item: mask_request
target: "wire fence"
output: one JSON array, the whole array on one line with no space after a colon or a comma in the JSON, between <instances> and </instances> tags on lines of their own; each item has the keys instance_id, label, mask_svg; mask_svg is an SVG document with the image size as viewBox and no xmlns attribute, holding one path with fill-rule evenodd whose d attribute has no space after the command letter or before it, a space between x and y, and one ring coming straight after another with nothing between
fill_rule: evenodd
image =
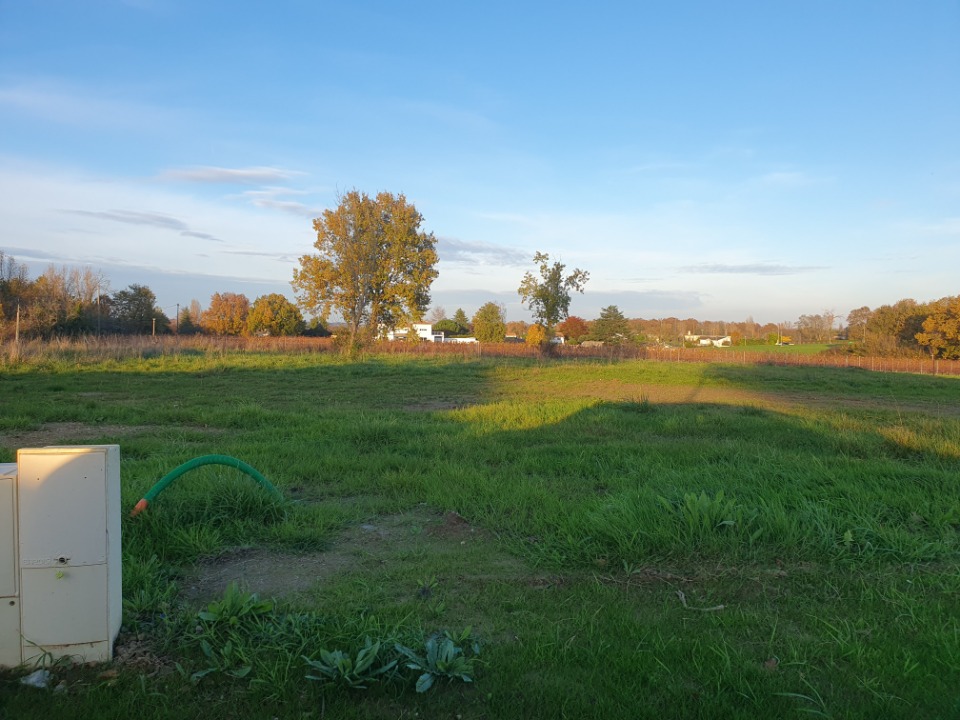
<instances>
[{"instance_id":1,"label":"wire fence","mask_svg":"<svg viewBox=\"0 0 960 720\"><path fill-rule=\"evenodd\" d=\"M333 338L293 337L166 336L90 336L9 342L0 356L0 364L61 359L83 359L89 361L197 353L263 352L300 354L340 352L340 348ZM559 345L551 347L549 355L560 359L629 360L652 360L666 362L707 363L811 367L855 368L876 372L908 373L944 376L960 376L960 360L935 359L921 356L909 357L860 356L847 353L770 352L762 350L730 348L673 348L621 345L594 347ZM545 358L540 348L522 343L448 343L385 341L370 345L364 352L371 354L433 356L486 357Z\"/></svg>"}]
</instances>

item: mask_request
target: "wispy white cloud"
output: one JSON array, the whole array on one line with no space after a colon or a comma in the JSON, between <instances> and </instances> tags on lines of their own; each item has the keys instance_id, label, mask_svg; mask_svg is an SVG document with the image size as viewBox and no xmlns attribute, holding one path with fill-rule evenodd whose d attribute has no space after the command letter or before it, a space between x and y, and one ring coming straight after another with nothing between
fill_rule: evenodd
<instances>
[{"instance_id":1,"label":"wispy white cloud","mask_svg":"<svg viewBox=\"0 0 960 720\"><path fill-rule=\"evenodd\" d=\"M123 89L118 89L112 97L96 89L67 85L59 81L42 78L21 80L0 85L0 107L12 114L18 114L62 125L102 128L120 128L142 132L152 132L159 129L167 130L179 123L183 113L168 106L160 106L122 98Z\"/></svg>"},{"instance_id":2,"label":"wispy white cloud","mask_svg":"<svg viewBox=\"0 0 960 720\"><path fill-rule=\"evenodd\" d=\"M285 263L294 263L298 261L298 256L290 253L244 250L228 250L225 254L253 257L259 257L266 258Z\"/></svg>"},{"instance_id":3,"label":"wispy white cloud","mask_svg":"<svg viewBox=\"0 0 960 720\"><path fill-rule=\"evenodd\" d=\"M650 318L671 315L679 316L692 315L703 311L706 294L695 290L612 291L608 290L591 291L588 286L586 293L574 293L569 314L589 319L598 318L603 308L615 306L629 317L645 317ZM509 319L533 319L516 290L449 289L443 288L431 292L434 304L446 307L462 307L469 316L485 303L492 301L503 304L507 308Z\"/></svg>"},{"instance_id":4,"label":"wispy white cloud","mask_svg":"<svg viewBox=\"0 0 960 720\"><path fill-rule=\"evenodd\" d=\"M438 253L441 263L462 263L483 266L519 266L529 263L530 259L529 254L516 249L490 243L461 241L456 239L441 237L438 241Z\"/></svg>"},{"instance_id":5,"label":"wispy white cloud","mask_svg":"<svg viewBox=\"0 0 960 720\"><path fill-rule=\"evenodd\" d=\"M225 254L225 250L279 250L294 255L309 249L315 237L308 223L289 214L274 212L227 198L184 192L152 182L138 182L122 177L102 177L58 166L17 163L16 158L5 158L0 164L0 217L4 218L6 233L22 247L35 247L85 260L123 258L146 265L173 268L184 264L193 271L197 265L188 260L201 251L211 251L216 261L208 265L211 274L240 277L257 276L261 271L286 280L287 271L252 257Z\"/></svg>"},{"instance_id":6,"label":"wispy white cloud","mask_svg":"<svg viewBox=\"0 0 960 720\"><path fill-rule=\"evenodd\" d=\"M678 290L652 289L643 291L621 290L589 292L584 294L583 299L579 301L582 311L592 310L593 314L587 317L598 317L602 308L615 305L630 317L654 317L663 313L676 314L693 312L702 308L706 294L698 290Z\"/></svg>"},{"instance_id":7,"label":"wispy white cloud","mask_svg":"<svg viewBox=\"0 0 960 720\"><path fill-rule=\"evenodd\" d=\"M282 188L268 188L264 189L246 191L241 195L255 206L261 208L275 210L301 217L314 218L319 217L322 211L317 208L298 201L285 199L290 196L301 196L309 194L305 191Z\"/></svg>"},{"instance_id":8,"label":"wispy white cloud","mask_svg":"<svg viewBox=\"0 0 960 720\"><path fill-rule=\"evenodd\" d=\"M75 258L71 256L65 256L59 253L53 253L35 248L27 248L19 247L5 246L2 248L7 257L12 257L18 261L37 260L55 262L73 261Z\"/></svg>"},{"instance_id":9,"label":"wispy white cloud","mask_svg":"<svg viewBox=\"0 0 960 720\"><path fill-rule=\"evenodd\" d=\"M233 168L210 166L197 166L193 167L167 169L160 173L160 179L167 180L214 184L242 184L247 185L283 181L306 173L279 168L262 166L255 167Z\"/></svg>"},{"instance_id":10,"label":"wispy white cloud","mask_svg":"<svg viewBox=\"0 0 960 720\"><path fill-rule=\"evenodd\" d=\"M228 196L234 198L240 198L259 208L277 211L299 217L316 218L322 213L317 207L289 198L314 194L305 190L268 184L282 182L306 175L304 172L281 168L265 166L231 168L215 166L196 166L192 167L166 169L159 174L158 178L163 181L186 182L213 185L259 185L267 183L266 187L244 191L238 195Z\"/></svg>"},{"instance_id":11,"label":"wispy white cloud","mask_svg":"<svg viewBox=\"0 0 960 720\"><path fill-rule=\"evenodd\" d=\"M623 282L630 284L647 284L652 282L656 282L663 279L658 277L627 277L622 279L622 283Z\"/></svg>"},{"instance_id":12,"label":"wispy white cloud","mask_svg":"<svg viewBox=\"0 0 960 720\"><path fill-rule=\"evenodd\" d=\"M288 201L266 198L258 198L252 200L252 204L260 208L276 210L293 215L310 218L316 218L321 214L318 210L302 203L294 201Z\"/></svg>"},{"instance_id":13,"label":"wispy white cloud","mask_svg":"<svg viewBox=\"0 0 960 720\"><path fill-rule=\"evenodd\" d=\"M185 237L189 237L217 242L223 242L220 238L208 233L199 232L192 229L183 221L175 217L161 213L117 210L107 211L66 210L62 212L93 218L135 225L155 227L174 231Z\"/></svg>"},{"instance_id":14,"label":"wispy white cloud","mask_svg":"<svg viewBox=\"0 0 960 720\"><path fill-rule=\"evenodd\" d=\"M738 274L768 276L793 275L827 269L826 266L795 266L767 263L727 264L716 263L707 263L682 267L680 270L685 272L703 274Z\"/></svg>"}]
</instances>

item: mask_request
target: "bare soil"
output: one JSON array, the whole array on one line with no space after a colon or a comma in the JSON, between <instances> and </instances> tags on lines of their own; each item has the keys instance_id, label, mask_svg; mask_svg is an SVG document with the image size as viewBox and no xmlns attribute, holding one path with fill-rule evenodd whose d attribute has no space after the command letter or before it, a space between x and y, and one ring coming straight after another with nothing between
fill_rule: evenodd
<instances>
[{"instance_id":1,"label":"bare soil","mask_svg":"<svg viewBox=\"0 0 960 720\"><path fill-rule=\"evenodd\" d=\"M117 439L155 429L150 426L96 425L74 422L44 423L39 429L6 432L0 435L0 447L11 449L43 447L53 445L70 444L98 439Z\"/></svg>"},{"instance_id":2,"label":"bare soil","mask_svg":"<svg viewBox=\"0 0 960 720\"><path fill-rule=\"evenodd\" d=\"M413 550L421 550L427 553L449 552L470 543L488 541L488 536L454 511L440 515L421 507L415 511L385 516L349 527L336 539L330 548L322 552L296 553L251 547L230 549L216 557L201 561L182 581L182 594L187 603L201 605L220 597L231 582L237 582L245 591L272 598L291 598L308 592L336 574L354 572L385 565Z\"/></svg>"}]
</instances>

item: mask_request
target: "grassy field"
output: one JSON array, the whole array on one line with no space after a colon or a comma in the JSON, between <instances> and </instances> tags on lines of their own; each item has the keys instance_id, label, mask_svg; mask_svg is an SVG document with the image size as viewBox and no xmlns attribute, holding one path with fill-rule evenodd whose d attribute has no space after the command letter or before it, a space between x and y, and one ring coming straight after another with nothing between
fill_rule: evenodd
<instances>
[{"instance_id":1,"label":"grassy field","mask_svg":"<svg viewBox=\"0 0 960 720\"><path fill-rule=\"evenodd\" d=\"M17 672L0 674L0 718L668 718L950 718L960 714L960 379L825 368L620 362L371 357L352 362L329 355L186 353L155 358L88 362L79 357L0 367L0 462L15 460L15 448L58 443L120 443L125 509L174 466L208 452L231 455L254 466L282 491L282 503L235 470L213 466L188 473L158 497L143 516L124 519L124 621L115 664L93 668L53 667L61 692L24 687ZM451 664L426 657L429 646L451 653Z\"/></svg>"}]
</instances>

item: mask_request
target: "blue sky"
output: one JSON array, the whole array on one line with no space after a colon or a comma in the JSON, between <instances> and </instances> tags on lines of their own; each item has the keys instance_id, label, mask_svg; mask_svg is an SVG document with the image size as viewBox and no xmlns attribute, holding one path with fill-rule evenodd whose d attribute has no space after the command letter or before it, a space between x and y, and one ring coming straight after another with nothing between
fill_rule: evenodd
<instances>
[{"instance_id":1,"label":"blue sky","mask_svg":"<svg viewBox=\"0 0 960 720\"><path fill-rule=\"evenodd\" d=\"M292 293L289 283L299 256L314 250L311 220L346 190L403 192L416 205L440 242L433 304L470 313L489 300L505 303L509 319L530 319L515 291L536 250L591 273L585 294L574 297L570 312L590 320L613 303L627 316L789 322L804 314L872 307L909 297L925 301L960 292L960 4L957 0L725 2L387 2L140 0L0 0L0 248L39 273L49 264L88 264L105 272L114 291L133 283L149 284L169 315L195 298L205 306L213 292Z\"/></svg>"}]
</instances>

